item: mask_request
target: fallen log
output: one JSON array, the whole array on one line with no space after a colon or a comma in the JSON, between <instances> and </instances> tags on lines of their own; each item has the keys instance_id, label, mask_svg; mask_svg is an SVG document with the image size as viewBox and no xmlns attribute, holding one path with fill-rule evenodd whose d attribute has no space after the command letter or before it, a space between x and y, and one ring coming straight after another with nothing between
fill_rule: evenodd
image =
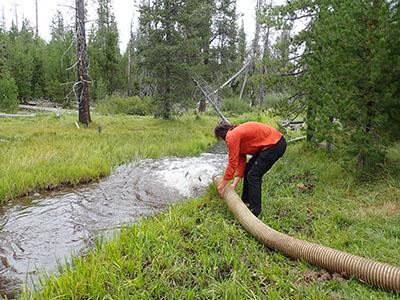
<instances>
[{"instance_id":1,"label":"fallen log","mask_svg":"<svg viewBox=\"0 0 400 300\"><path fill-rule=\"evenodd\" d=\"M292 237L277 231L268 226L252 214L235 191L228 185L225 190L224 199L227 204L229 209L246 230L250 234L269 248L281 252L285 255L294 259L302 260L330 271L348 276L353 276L357 278L361 281L387 290L396 291L400 291L400 267L378 262L341 251ZM212 179L217 186L221 180L222 176L217 176Z\"/></svg>"},{"instance_id":2,"label":"fallen log","mask_svg":"<svg viewBox=\"0 0 400 300\"><path fill-rule=\"evenodd\" d=\"M42 107L27 105L19 105L20 110L21 109L37 111L50 112L52 112L58 114L77 114L77 111L72 110L68 110L64 109L47 107Z\"/></svg>"},{"instance_id":3,"label":"fallen log","mask_svg":"<svg viewBox=\"0 0 400 300\"><path fill-rule=\"evenodd\" d=\"M287 141L287 143L292 143L297 142L301 140L306 139L306 136L299 136L301 137L294 138Z\"/></svg>"},{"instance_id":4,"label":"fallen log","mask_svg":"<svg viewBox=\"0 0 400 300\"><path fill-rule=\"evenodd\" d=\"M10 114L0 113L0 118L31 118L36 117L36 114Z\"/></svg>"}]
</instances>

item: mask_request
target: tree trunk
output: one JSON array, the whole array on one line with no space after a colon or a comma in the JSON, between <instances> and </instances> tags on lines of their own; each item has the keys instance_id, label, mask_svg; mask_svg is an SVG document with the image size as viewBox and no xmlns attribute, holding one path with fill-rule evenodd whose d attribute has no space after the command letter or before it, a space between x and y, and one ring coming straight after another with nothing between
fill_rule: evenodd
<instances>
[{"instance_id":1,"label":"tree trunk","mask_svg":"<svg viewBox=\"0 0 400 300\"><path fill-rule=\"evenodd\" d=\"M206 70L208 70L209 61L210 55L210 43L207 41L204 45L204 49L203 47L204 52L203 63L205 67L206 65ZM206 99L204 96L202 96L199 102L199 110L201 113L205 112L207 108L207 104Z\"/></svg>"},{"instance_id":2,"label":"tree trunk","mask_svg":"<svg viewBox=\"0 0 400 300\"><path fill-rule=\"evenodd\" d=\"M245 88L247 82L248 74L248 70L249 66L246 71L243 83L241 89L240 93L239 100L242 100Z\"/></svg>"},{"instance_id":3,"label":"tree trunk","mask_svg":"<svg viewBox=\"0 0 400 300\"><path fill-rule=\"evenodd\" d=\"M269 43L270 31L270 27L268 26L266 30L264 45L263 61L261 62L260 69L261 80L259 83L259 90L257 96L257 104L261 107L264 101L265 96L266 92L265 85L263 82L265 76L267 72L267 68L265 65L265 60L269 59L270 57L269 52L270 54Z\"/></svg>"},{"instance_id":4,"label":"tree trunk","mask_svg":"<svg viewBox=\"0 0 400 300\"><path fill-rule=\"evenodd\" d=\"M38 16L38 0L35 0L35 4L36 16L36 22L35 35L37 39L39 35L39 31Z\"/></svg>"},{"instance_id":5,"label":"tree trunk","mask_svg":"<svg viewBox=\"0 0 400 300\"><path fill-rule=\"evenodd\" d=\"M163 101L163 119L168 120L170 117L170 104L171 82L170 80L171 76L171 71L169 65L165 65L165 76L164 81L163 79L165 85L163 91L164 89L164 94L162 95ZM170 14L165 24L166 30L166 44L171 47L172 41L171 42L172 23L171 16ZM173 6L171 7L171 4L168 0L165 5L170 8L174 7Z\"/></svg>"},{"instance_id":6,"label":"tree trunk","mask_svg":"<svg viewBox=\"0 0 400 300\"><path fill-rule=\"evenodd\" d=\"M306 120L307 122L307 128L306 132L307 136L307 141L310 142L313 140L314 136L314 129L312 124L314 120L315 114L314 115L314 110L309 106L308 105L307 112Z\"/></svg>"},{"instance_id":7,"label":"tree trunk","mask_svg":"<svg viewBox=\"0 0 400 300\"><path fill-rule=\"evenodd\" d=\"M256 72L256 66L260 51L259 42L260 37L261 25L259 21L258 20L258 16L261 11L264 1L262 0L257 0L256 9L256 24L254 38L252 42L251 57L251 62L249 68L250 77L251 76L253 76ZM257 103L257 97L258 93L257 91L253 91L250 96L250 101L249 103L250 107Z\"/></svg>"},{"instance_id":8,"label":"tree trunk","mask_svg":"<svg viewBox=\"0 0 400 300\"><path fill-rule=\"evenodd\" d=\"M127 90L127 96L130 97L132 96L132 54L133 40L133 36L132 21L131 23L130 40L128 44L128 67Z\"/></svg>"},{"instance_id":9,"label":"tree trunk","mask_svg":"<svg viewBox=\"0 0 400 300\"><path fill-rule=\"evenodd\" d=\"M76 92L77 97L77 101L79 112L79 122L83 123L87 125L91 122L90 112L89 105L89 92L88 83L89 79L88 72L88 60L86 40L85 25L85 7L84 0L76 0L76 36L77 58L77 74L78 76Z\"/></svg>"}]
</instances>

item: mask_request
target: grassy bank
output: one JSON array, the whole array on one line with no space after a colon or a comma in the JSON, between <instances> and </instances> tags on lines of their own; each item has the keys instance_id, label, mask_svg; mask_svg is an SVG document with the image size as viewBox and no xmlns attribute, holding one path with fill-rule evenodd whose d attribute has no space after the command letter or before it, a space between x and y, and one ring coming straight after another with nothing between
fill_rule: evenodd
<instances>
[{"instance_id":1,"label":"grassy bank","mask_svg":"<svg viewBox=\"0 0 400 300\"><path fill-rule=\"evenodd\" d=\"M315 276L320 270L306 263L295 261L269 250L249 236L227 210L225 204L217 196L213 186L203 198L174 206L167 212L141 222L126 229L111 242L99 244L96 250L83 258L74 258L73 263L74 267L65 269L59 278L49 277L41 292L31 295L27 292L23 298L46 299L257 299L392 299L400 297L360 283L353 279L346 280L339 278L324 281L324 276ZM301 145L290 145L285 156L264 179L262 220L276 229L294 236L391 264L399 265L400 257L399 245L400 231L400 146L394 147L391 152L386 170L375 182L362 184L354 182L331 157L320 151L309 152Z\"/></svg>"},{"instance_id":2,"label":"grassy bank","mask_svg":"<svg viewBox=\"0 0 400 300\"><path fill-rule=\"evenodd\" d=\"M8 199L40 189L52 189L64 184L71 185L91 181L108 174L116 166L122 163L136 158L149 157L156 157L164 155L194 155L199 153L214 141L212 129L216 119L204 117L196 122L193 116L170 121L157 120L150 118L136 118L124 116L94 116L95 122L88 128L77 128L75 124L76 116L64 116L60 119L56 119L53 115L43 115L33 119L0 119L0 203Z\"/></svg>"}]
</instances>

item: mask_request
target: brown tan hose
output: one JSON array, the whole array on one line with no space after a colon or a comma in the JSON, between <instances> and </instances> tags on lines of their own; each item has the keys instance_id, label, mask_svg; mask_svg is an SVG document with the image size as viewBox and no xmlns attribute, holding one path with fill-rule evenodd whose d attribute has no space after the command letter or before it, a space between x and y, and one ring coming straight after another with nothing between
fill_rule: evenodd
<instances>
[{"instance_id":1,"label":"brown tan hose","mask_svg":"<svg viewBox=\"0 0 400 300\"><path fill-rule=\"evenodd\" d=\"M253 215L233 189L227 186L224 197L229 209L246 230L249 233L268 247L281 252L287 256L296 259L301 259L307 262L334 272L356 277L363 282L383 288L387 290L400 291L400 268L383 263L377 262L327 247L288 236L277 231L266 225ZM217 186L222 177L218 176L214 178L214 182Z\"/></svg>"}]
</instances>

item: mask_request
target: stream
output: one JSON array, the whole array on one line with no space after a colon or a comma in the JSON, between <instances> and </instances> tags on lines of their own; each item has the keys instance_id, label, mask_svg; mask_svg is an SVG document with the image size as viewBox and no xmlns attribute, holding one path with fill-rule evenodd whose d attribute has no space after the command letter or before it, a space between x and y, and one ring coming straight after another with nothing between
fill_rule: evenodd
<instances>
[{"instance_id":1,"label":"stream","mask_svg":"<svg viewBox=\"0 0 400 300\"><path fill-rule=\"evenodd\" d=\"M213 176L222 172L226 162L226 155L220 146L211 153L205 153L197 157L185 158L170 157L158 159L146 159L120 166L109 176L97 183L81 186L77 188L42 194L37 193L28 197L12 201L8 204L0 207L0 298L14 299L21 290L23 283L32 286L37 282L38 274L44 271L48 273L56 273L58 264L66 264L72 255L79 255L92 248L96 239L101 236L110 237L122 226L133 223L145 216L150 216L167 209L169 205L185 199L200 197L210 184Z\"/></svg>"}]
</instances>

